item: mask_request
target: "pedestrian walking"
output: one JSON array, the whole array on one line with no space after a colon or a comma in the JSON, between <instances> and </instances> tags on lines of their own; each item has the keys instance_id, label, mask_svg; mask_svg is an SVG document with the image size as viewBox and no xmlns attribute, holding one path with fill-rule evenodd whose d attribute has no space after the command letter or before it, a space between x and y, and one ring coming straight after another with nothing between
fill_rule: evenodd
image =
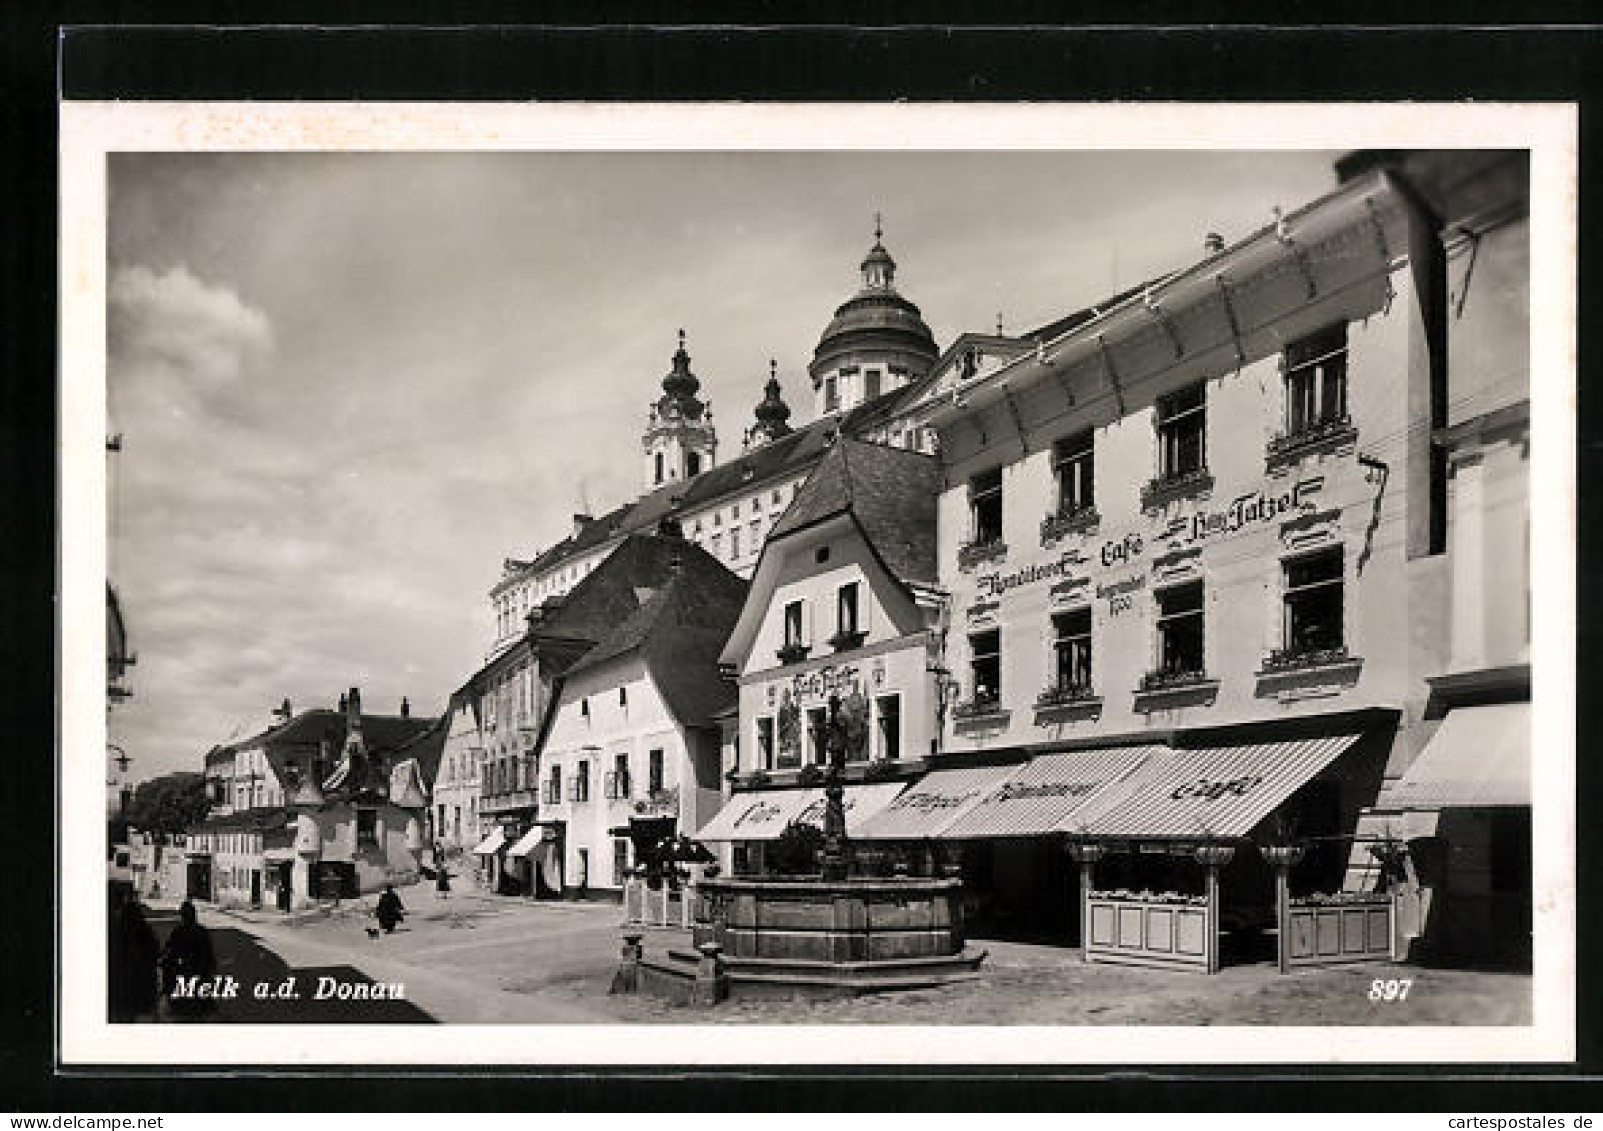
<instances>
[{"instance_id":1,"label":"pedestrian walking","mask_svg":"<svg viewBox=\"0 0 1603 1131\"><path fill-rule=\"evenodd\" d=\"M180 921L170 934L159 959L162 995L166 1000L168 1013L177 1020L193 1020L215 1008L215 998L196 996L173 996L180 978L194 978L196 983L203 985L211 981L216 972L216 960L209 932L199 924L194 904L186 899L179 908Z\"/></svg>"},{"instance_id":2,"label":"pedestrian walking","mask_svg":"<svg viewBox=\"0 0 1603 1131\"><path fill-rule=\"evenodd\" d=\"M392 885L386 883L385 890L378 900L375 915L385 934L393 933L397 924L404 920L404 908Z\"/></svg>"},{"instance_id":3,"label":"pedestrian walking","mask_svg":"<svg viewBox=\"0 0 1603 1131\"><path fill-rule=\"evenodd\" d=\"M436 888L437 894L441 899L449 898L450 888L449 875L442 861L437 867L436 876Z\"/></svg>"}]
</instances>

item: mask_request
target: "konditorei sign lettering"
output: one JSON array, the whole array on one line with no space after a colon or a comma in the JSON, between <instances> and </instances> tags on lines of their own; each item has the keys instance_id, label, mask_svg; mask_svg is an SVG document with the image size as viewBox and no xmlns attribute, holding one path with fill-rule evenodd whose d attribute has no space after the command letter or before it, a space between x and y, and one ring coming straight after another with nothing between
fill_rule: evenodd
<instances>
[{"instance_id":1,"label":"konditorei sign lettering","mask_svg":"<svg viewBox=\"0 0 1603 1131\"><path fill-rule=\"evenodd\" d=\"M1274 522L1310 507L1309 499L1323 486L1323 476L1298 481L1284 491L1272 493L1260 489L1238 496L1222 509L1199 508L1170 522L1158 535L1131 532L1102 542L1091 559L1072 548L1063 550L1054 560L1032 563L1010 571L981 574L976 577L976 588L979 598L996 598L1044 581L1072 578L1075 567L1098 563L1104 570L1129 565L1142 558L1156 542L1186 546L1238 532L1252 525Z\"/></svg>"}]
</instances>

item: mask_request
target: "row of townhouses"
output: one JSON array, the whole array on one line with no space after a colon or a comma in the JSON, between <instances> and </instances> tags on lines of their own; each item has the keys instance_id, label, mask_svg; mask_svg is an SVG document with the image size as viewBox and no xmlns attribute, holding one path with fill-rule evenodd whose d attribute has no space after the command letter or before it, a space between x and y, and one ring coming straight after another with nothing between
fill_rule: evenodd
<instances>
[{"instance_id":1,"label":"row of townhouses","mask_svg":"<svg viewBox=\"0 0 1603 1131\"><path fill-rule=\"evenodd\" d=\"M1336 163L1334 190L1232 245L1210 233L1193 262L1022 335L963 333L943 350L898 283L878 230L856 290L829 319L808 369L815 419L796 428L773 366L737 457L719 462L716 432L682 333L642 436L643 495L603 516L576 515L571 536L528 559L508 559L489 596L495 629L484 660L435 720L363 715L353 690L340 710L282 714L264 734L207 755L217 807L190 846L212 891L290 906L332 885L357 890L418 867L424 847L496 891L538 898L618 897L647 843L677 833L699 841L733 872L765 872L787 827L820 819L827 751L845 745L847 825L863 872L961 874L976 928L1073 944L1123 945L1160 964L1198 943L1151 926L1216 872L1227 929L1260 919L1283 866L1296 901L1359 907L1375 891L1407 891L1401 929L1431 953L1528 962L1530 909L1528 164L1523 153L1354 153Z\"/></svg>"}]
</instances>

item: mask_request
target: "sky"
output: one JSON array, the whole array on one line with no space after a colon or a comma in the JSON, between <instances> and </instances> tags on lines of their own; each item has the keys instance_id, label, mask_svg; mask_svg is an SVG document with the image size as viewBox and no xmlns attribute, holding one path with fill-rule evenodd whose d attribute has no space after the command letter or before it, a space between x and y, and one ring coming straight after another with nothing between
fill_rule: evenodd
<instances>
[{"instance_id":1,"label":"sky","mask_svg":"<svg viewBox=\"0 0 1603 1131\"><path fill-rule=\"evenodd\" d=\"M276 705L332 706L347 687L360 686L366 711L435 713L483 660L494 627L486 596L506 557L529 557L569 533L575 511L602 513L642 493L641 431L681 329L718 427L720 460L736 456L774 358L795 425L814 417L805 364L835 307L853 293L879 211L901 292L919 305L941 348L964 330L1022 333L1201 256L1207 231L1233 242L1334 187L1333 153L421 153L111 154L108 175L108 413L123 450L108 456L109 564L138 660L129 675L134 697L111 710L109 736L132 756L134 780L199 766L210 746L262 730Z\"/></svg>"}]
</instances>

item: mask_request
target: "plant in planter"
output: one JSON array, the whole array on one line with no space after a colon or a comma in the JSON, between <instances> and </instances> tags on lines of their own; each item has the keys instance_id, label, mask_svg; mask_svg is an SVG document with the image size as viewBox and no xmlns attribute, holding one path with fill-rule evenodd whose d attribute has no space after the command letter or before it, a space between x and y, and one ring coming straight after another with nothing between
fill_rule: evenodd
<instances>
[{"instance_id":1,"label":"plant in planter","mask_svg":"<svg viewBox=\"0 0 1603 1131\"><path fill-rule=\"evenodd\" d=\"M818 857L823 847L824 835L818 826L792 821L780 834L767 854L767 858L774 872L780 875L797 876L816 874L818 870Z\"/></svg>"}]
</instances>

